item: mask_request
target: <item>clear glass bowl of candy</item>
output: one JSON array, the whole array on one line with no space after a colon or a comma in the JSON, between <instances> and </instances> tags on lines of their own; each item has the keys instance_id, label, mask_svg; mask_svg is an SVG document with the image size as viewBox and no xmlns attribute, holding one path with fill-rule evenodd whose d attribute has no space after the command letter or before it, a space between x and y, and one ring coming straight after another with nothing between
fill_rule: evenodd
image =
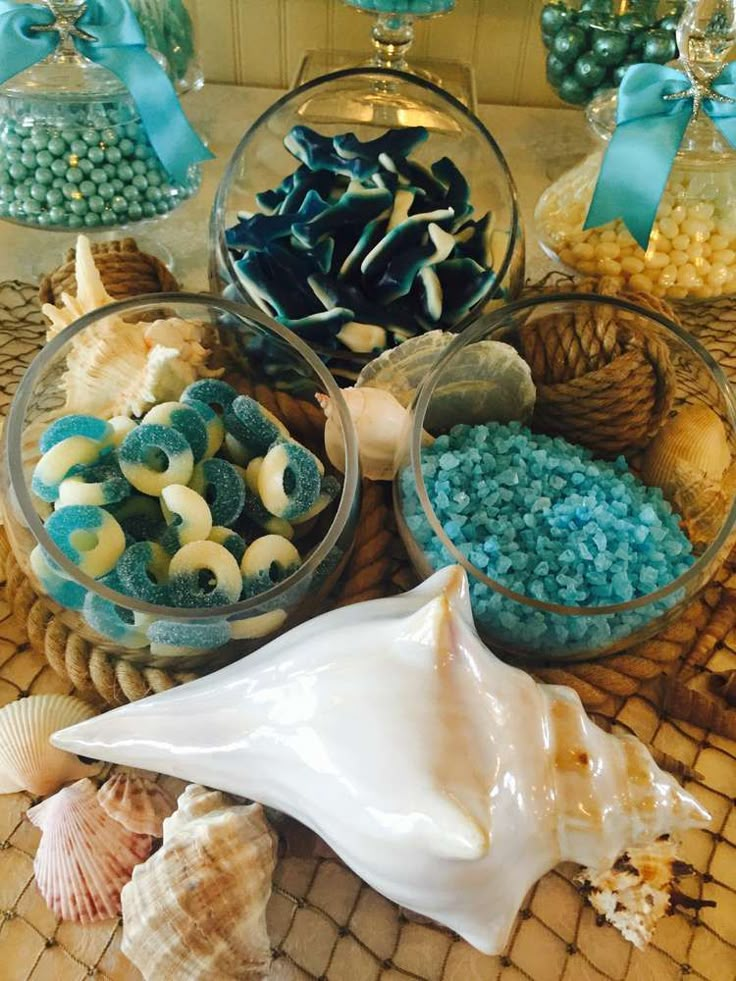
<instances>
[{"instance_id":1,"label":"clear glass bowl of candy","mask_svg":"<svg viewBox=\"0 0 736 981\"><path fill-rule=\"evenodd\" d=\"M597 657L625 649L659 632L713 576L736 538L736 400L723 372L701 346L667 316L620 299L589 294L558 294L520 300L482 317L447 346L416 393L400 447L394 493L398 526L417 571L423 576L454 562L467 570L475 622L490 645L514 658L557 660Z\"/></svg>"},{"instance_id":2,"label":"clear glass bowl of candy","mask_svg":"<svg viewBox=\"0 0 736 981\"><path fill-rule=\"evenodd\" d=\"M40 62L0 86L0 219L51 230L88 229L124 226L165 216L197 192L201 180L199 167L192 164L183 180L175 180L158 159L129 92L110 71L77 55L59 55Z\"/></svg>"},{"instance_id":3,"label":"clear glass bowl of candy","mask_svg":"<svg viewBox=\"0 0 736 981\"><path fill-rule=\"evenodd\" d=\"M211 221L211 284L214 291L251 302L300 335L338 373L350 374L380 351L432 328L461 330L491 302L515 297L523 283L524 247L515 187L502 153L482 123L450 95L418 77L386 69L348 69L305 84L277 101L246 133L231 160L217 194Z\"/></svg>"},{"instance_id":4,"label":"clear glass bowl of candy","mask_svg":"<svg viewBox=\"0 0 736 981\"><path fill-rule=\"evenodd\" d=\"M675 36L678 19L685 5L685 0L552 0L541 7L540 24L543 42L547 50L546 74L549 84L563 101L573 105L584 105L605 89L617 88L624 74L631 64L644 62L664 64L672 60L677 52Z\"/></svg>"},{"instance_id":5,"label":"clear glass bowl of candy","mask_svg":"<svg viewBox=\"0 0 736 981\"><path fill-rule=\"evenodd\" d=\"M40 594L49 597L68 627L102 647L151 665L212 663L247 651L267 637L318 610L347 562L359 509L359 467L355 434L344 399L328 371L302 341L260 313L225 300L193 294L166 294L120 302L85 316L50 340L28 369L13 400L3 434L1 490L5 529L22 569ZM325 393L339 417L345 455L344 475L323 460L322 415L313 398ZM278 390L264 366L264 352L278 350L279 363L289 368L289 390Z\"/></svg>"}]
</instances>

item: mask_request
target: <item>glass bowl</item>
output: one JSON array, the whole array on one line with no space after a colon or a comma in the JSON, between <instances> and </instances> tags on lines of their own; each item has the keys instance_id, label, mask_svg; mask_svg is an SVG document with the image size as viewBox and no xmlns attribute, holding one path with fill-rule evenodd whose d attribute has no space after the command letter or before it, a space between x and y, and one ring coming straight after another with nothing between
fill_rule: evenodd
<instances>
[{"instance_id":1,"label":"glass bowl","mask_svg":"<svg viewBox=\"0 0 736 981\"><path fill-rule=\"evenodd\" d=\"M713 576L734 541L736 520L731 461L736 450L736 403L725 375L708 353L679 326L656 312L616 299L586 294L556 294L518 301L485 316L452 341L416 392L398 456L394 493L398 527L416 569L424 578L441 566L458 562L468 573L476 625L490 646L513 657L552 660L597 657L624 649L659 632ZM629 408L640 396L618 377L608 392L609 407L598 410L590 384L600 381L602 369L585 376L567 423L555 418L555 396L564 386L550 383L538 358L544 349L559 359L553 333L573 324L609 323L612 319L625 331L636 330L645 351L655 351L661 370L655 380L660 415L613 464L618 448L607 454L609 417L617 416L617 433L627 440ZM502 341L516 350L502 349L517 362L524 351L536 386L536 401L530 423L533 445L524 436L491 424L484 443L479 426L499 419L478 394L490 390L500 361L489 353L487 341ZM693 403L702 416L704 403L717 417L707 412L709 431L716 425L723 478L712 484L691 460L686 471L678 471L682 442L671 419L686 409L692 431ZM556 436L578 419L583 440L600 448L579 465L553 462L566 455L569 442L539 440L540 435ZM656 487L660 482L688 520L680 524L659 490L644 490L642 480L624 476L629 467ZM602 466L629 485L603 492ZM703 425L686 438L687 453L700 452ZM519 417L521 393L516 406L507 398L502 408L506 420ZM572 392L582 382L573 368L566 382ZM490 523L491 513L500 514L506 525ZM662 424L668 425L667 438L654 436ZM446 438L429 446L426 433ZM458 478L447 479L444 469L457 469ZM477 435L480 457L470 455ZM670 480L688 478L673 491ZM658 531L640 531L649 521Z\"/></svg>"},{"instance_id":2,"label":"glass bowl","mask_svg":"<svg viewBox=\"0 0 736 981\"><path fill-rule=\"evenodd\" d=\"M210 280L212 290L233 299L243 299L278 317L303 337L339 375L341 367L352 373L377 352L434 326L462 330L493 299L511 299L522 288L524 269L524 244L515 186L503 155L488 130L466 107L435 85L412 75L386 69L357 69L343 70L312 81L283 96L249 128L233 155L217 193L210 225ZM474 274L482 285L466 301L456 302L459 288L443 279L448 268L439 262L438 271L445 283L443 314L450 318L450 323L430 322L417 297L423 288L417 276L404 283L401 296L382 305L374 301L375 285L371 285L366 297L363 273L356 261L348 273L343 263L356 237L367 227L368 219L321 238L317 246L294 243L293 237L280 238L296 262L282 274L283 252L271 263L272 245L228 248L228 230L238 225L239 216L250 216L276 206L276 197L256 198L291 176L300 162L284 147L284 139L297 126L306 127L328 138L352 132L362 141L374 140L388 131L424 127L429 137L409 152L409 158L425 168L447 156L467 179L475 220L491 212L492 223L474 238L486 263L478 269L493 269L494 276ZM336 304L353 312L356 322L383 329L338 333L300 320ZM258 264L261 287L254 288L251 276L246 284L238 266L241 255ZM305 283L319 256L322 294L329 296L322 304ZM415 167L412 173L418 182L433 181L432 175ZM360 179L376 193L372 175ZM321 193L326 196L342 193L324 185ZM451 260L462 254L456 246L450 254ZM462 255L469 256L474 246L467 244ZM349 147L341 159L349 158L355 151ZM378 223L387 218L387 210L375 219Z\"/></svg>"},{"instance_id":3,"label":"glass bowl","mask_svg":"<svg viewBox=\"0 0 736 981\"><path fill-rule=\"evenodd\" d=\"M53 594L64 624L101 647L142 663L160 665L214 664L249 651L260 639L315 613L348 559L358 514L360 481L356 436L345 401L329 372L301 340L256 310L210 296L182 293L144 296L110 305L83 317L57 335L42 349L24 376L13 399L3 434L0 492L6 532L19 563L39 594ZM38 440L51 422L76 410L111 419L119 410L90 410L99 403L68 403L69 393L75 390L66 380L69 369L98 344L100 336L112 332L118 345L122 327L144 330L149 346L153 336L162 337L164 347L153 348L158 354L177 343L173 332L188 333L199 324L200 340L213 352L208 365L225 369L224 378L249 393L275 388L258 357L264 348L278 350L280 362L288 366L304 398L326 392L338 414L343 432L346 473L336 476L341 486L326 509L313 520L291 530L303 563L295 570L273 578L273 587L229 605L182 608L158 605L127 595L106 575L103 581L83 573L56 545L43 524L53 505L43 503L32 491L31 476L39 457ZM94 375L131 379L129 391L144 390L146 370L131 356L110 366L99 359L93 372L87 359L84 377L92 386ZM152 398L129 414L141 416L155 402L176 400L193 376L179 360L169 372L162 375L162 398L155 397L159 389L147 389ZM159 499L139 494L107 509L117 514L127 537L154 539L153 532L139 533L118 508L153 508L158 538L162 519ZM308 446L309 434L292 414L291 435ZM241 528L242 517L234 525L247 543L267 531ZM311 448L321 459L323 455L321 444ZM326 466L325 477L335 473Z\"/></svg>"}]
</instances>

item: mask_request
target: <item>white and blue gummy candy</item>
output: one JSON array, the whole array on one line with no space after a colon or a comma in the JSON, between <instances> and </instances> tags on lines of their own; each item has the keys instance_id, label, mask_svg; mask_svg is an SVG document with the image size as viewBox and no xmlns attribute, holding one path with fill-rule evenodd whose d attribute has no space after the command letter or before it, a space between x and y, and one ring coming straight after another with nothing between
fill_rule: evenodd
<instances>
[{"instance_id":1,"label":"white and blue gummy candy","mask_svg":"<svg viewBox=\"0 0 736 981\"><path fill-rule=\"evenodd\" d=\"M230 528L222 526L213 526L208 539L226 548L235 559L238 564L241 562L246 549L246 543L243 537Z\"/></svg>"},{"instance_id":2,"label":"white and blue gummy candy","mask_svg":"<svg viewBox=\"0 0 736 981\"><path fill-rule=\"evenodd\" d=\"M114 428L106 421L91 415L79 414L71 414L53 421L44 431L39 442L40 453L45 453L53 447L70 437L79 436L101 443L101 449L112 445L114 440Z\"/></svg>"},{"instance_id":3,"label":"white and blue gummy candy","mask_svg":"<svg viewBox=\"0 0 736 981\"><path fill-rule=\"evenodd\" d=\"M235 437L250 455L255 457L263 455L274 442L281 438L288 438L289 434L283 423L258 402L249 396L238 395L225 412L224 419L226 430Z\"/></svg>"},{"instance_id":4,"label":"white and blue gummy candy","mask_svg":"<svg viewBox=\"0 0 736 981\"><path fill-rule=\"evenodd\" d=\"M220 410L220 414L224 414L238 395L237 391L229 384L218 379L200 379L185 388L180 397L180 401L185 404L189 404L194 401L201 402L207 405L215 411Z\"/></svg>"},{"instance_id":5,"label":"white and blue gummy candy","mask_svg":"<svg viewBox=\"0 0 736 981\"><path fill-rule=\"evenodd\" d=\"M127 539L134 541L156 540L166 531L166 523L160 505L160 499L136 494L131 496L118 505L110 505L109 509L123 529Z\"/></svg>"},{"instance_id":6,"label":"white and blue gummy candy","mask_svg":"<svg viewBox=\"0 0 736 981\"><path fill-rule=\"evenodd\" d=\"M190 445L179 431L170 427L156 424L142 424L126 436L118 450L118 459L121 470L130 484L142 493L158 497L164 488L172 484L187 485L193 472L194 458Z\"/></svg>"},{"instance_id":7,"label":"white and blue gummy candy","mask_svg":"<svg viewBox=\"0 0 736 981\"><path fill-rule=\"evenodd\" d=\"M226 620L219 620L191 623L173 620L161 619L152 622L148 627L147 632L153 654L187 654L194 650L211 650L222 646L230 640L231 634L230 626Z\"/></svg>"},{"instance_id":8,"label":"white and blue gummy candy","mask_svg":"<svg viewBox=\"0 0 736 981\"><path fill-rule=\"evenodd\" d=\"M52 566L50 560L40 545L36 545L30 555L30 566L37 579L40 586L44 593L63 607L72 610L82 610L87 591L82 585L71 580L62 575L58 567Z\"/></svg>"},{"instance_id":9,"label":"white and blue gummy candy","mask_svg":"<svg viewBox=\"0 0 736 981\"><path fill-rule=\"evenodd\" d=\"M243 581L243 599L251 598L273 587L293 574L301 566L301 556L293 544L281 536L271 534L259 538L252 542L246 550L240 565Z\"/></svg>"},{"instance_id":10,"label":"white and blue gummy candy","mask_svg":"<svg viewBox=\"0 0 736 981\"><path fill-rule=\"evenodd\" d=\"M187 544L206 540L211 532L213 521L209 506L204 498L192 488L174 483L161 491L161 507L168 526L161 538L161 543L166 550L173 554L178 549Z\"/></svg>"},{"instance_id":11,"label":"white and blue gummy candy","mask_svg":"<svg viewBox=\"0 0 736 981\"><path fill-rule=\"evenodd\" d=\"M131 495L131 487L112 458L104 458L101 462L85 468L63 480L59 487L57 508L75 504L85 504L103 506L120 503Z\"/></svg>"},{"instance_id":12,"label":"white and blue gummy candy","mask_svg":"<svg viewBox=\"0 0 736 981\"><path fill-rule=\"evenodd\" d=\"M156 605L165 606L170 605L170 596L167 583L170 561L170 557L164 548L154 541L136 542L128 547L118 562L115 570L124 592L131 596Z\"/></svg>"},{"instance_id":13,"label":"white and blue gummy candy","mask_svg":"<svg viewBox=\"0 0 736 981\"><path fill-rule=\"evenodd\" d=\"M134 649L139 649L147 646L148 642L144 624L138 623L135 612L91 592L86 596L83 608L83 616L90 627L103 636L121 645ZM104 584L116 591L122 591L116 577L112 575Z\"/></svg>"},{"instance_id":14,"label":"white and blue gummy candy","mask_svg":"<svg viewBox=\"0 0 736 981\"><path fill-rule=\"evenodd\" d=\"M31 489L42 501L53 502L58 498L60 484L70 475L98 461L104 449L103 443L85 436L77 435L67 437L52 445L41 457L34 469L31 481Z\"/></svg>"},{"instance_id":15,"label":"white and blue gummy candy","mask_svg":"<svg viewBox=\"0 0 736 981\"><path fill-rule=\"evenodd\" d=\"M191 448L195 463L203 459L207 453L209 442L207 428L205 421L199 412L192 406L179 402L162 402L150 409L142 419L142 424L155 424L172 427L182 434Z\"/></svg>"},{"instance_id":16,"label":"white and blue gummy candy","mask_svg":"<svg viewBox=\"0 0 736 981\"><path fill-rule=\"evenodd\" d=\"M194 608L226 605L238 602L242 589L242 579L239 566L232 554L223 546L213 541L197 541L185 545L173 556L169 569L169 590L175 606Z\"/></svg>"},{"instance_id":17,"label":"white and blue gummy candy","mask_svg":"<svg viewBox=\"0 0 736 981\"><path fill-rule=\"evenodd\" d=\"M45 529L62 553L86 575L95 579L103 577L113 569L125 549L125 535L120 525L112 515L99 506L87 505L72 505L53 512L45 521Z\"/></svg>"},{"instance_id":18,"label":"white and blue gummy candy","mask_svg":"<svg viewBox=\"0 0 736 981\"><path fill-rule=\"evenodd\" d=\"M290 521L298 519L310 511L320 495L323 470L321 463L309 450L294 441L283 441L273 445L265 456L258 472L258 492L263 505L274 516Z\"/></svg>"},{"instance_id":19,"label":"white and blue gummy candy","mask_svg":"<svg viewBox=\"0 0 736 981\"><path fill-rule=\"evenodd\" d=\"M234 465L224 460L218 459L208 459L195 466L189 486L204 499L209 507L213 524L227 526L234 524L242 513L245 501L245 481Z\"/></svg>"},{"instance_id":20,"label":"white and blue gummy candy","mask_svg":"<svg viewBox=\"0 0 736 981\"><path fill-rule=\"evenodd\" d=\"M207 435L207 446L203 457L208 459L214 456L221 447L225 436L224 424L221 418L213 408L206 403L195 398L189 398L185 404L198 413L204 422Z\"/></svg>"}]
</instances>

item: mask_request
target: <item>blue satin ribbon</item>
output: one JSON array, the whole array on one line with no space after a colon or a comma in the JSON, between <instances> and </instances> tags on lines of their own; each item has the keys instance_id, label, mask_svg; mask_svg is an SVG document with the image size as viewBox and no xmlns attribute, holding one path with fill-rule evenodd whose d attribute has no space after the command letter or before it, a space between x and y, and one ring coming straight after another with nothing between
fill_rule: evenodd
<instances>
[{"instance_id":1,"label":"blue satin ribbon","mask_svg":"<svg viewBox=\"0 0 736 981\"><path fill-rule=\"evenodd\" d=\"M636 64L626 72L619 88L617 118L617 125L605 154L584 228L594 228L620 218L642 248L646 250L661 197L667 184L674 160L692 115L693 99L689 98L667 101L665 95L688 90L691 84L686 75L677 70L654 64ZM730 144L736 148L736 104L721 103L704 98L703 109ZM711 86L722 95L736 98L736 63L729 63Z\"/></svg>"},{"instance_id":2,"label":"blue satin ribbon","mask_svg":"<svg viewBox=\"0 0 736 981\"><path fill-rule=\"evenodd\" d=\"M89 0L86 9L75 25L94 37L94 42L72 37L76 48L82 55L112 72L125 86L132 96L149 139L160 161L176 182L186 182L189 167L213 156L200 140L183 113L175 91L165 72L147 50L143 31L126 0ZM0 0L0 84L49 56L58 46L58 32L35 32L33 27L53 24L56 18L48 8L34 4L17 4L8 0Z\"/></svg>"}]
</instances>

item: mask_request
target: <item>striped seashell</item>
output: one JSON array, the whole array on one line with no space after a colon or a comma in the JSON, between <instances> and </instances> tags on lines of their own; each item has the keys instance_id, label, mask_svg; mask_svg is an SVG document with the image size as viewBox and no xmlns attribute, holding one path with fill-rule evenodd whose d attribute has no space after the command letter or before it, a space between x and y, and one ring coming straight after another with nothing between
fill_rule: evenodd
<instances>
[{"instance_id":1,"label":"striped seashell","mask_svg":"<svg viewBox=\"0 0 736 981\"><path fill-rule=\"evenodd\" d=\"M134 875L122 894L123 925L122 952L152 981L227 981L231 979L254 981L268 976L271 953L265 918L275 860L275 838L264 816L261 805L234 806L224 794L191 784L179 798L177 811L164 822L162 847Z\"/></svg>"},{"instance_id":2,"label":"striped seashell","mask_svg":"<svg viewBox=\"0 0 736 981\"><path fill-rule=\"evenodd\" d=\"M135 866L146 860L152 849L151 836L132 833L106 814L97 801L97 788L90 779L82 779L27 811L27 818L43 832L34 861L34 871L38 889L52 911L61 919L84 923L107 919L120 913L120 891L129 880Z\"/></svg>"},{"instance_id":3,"label":"striped seashell","mask_svg":"<svg viewBox=\"0 0 736 981\"><path fill-rule=\"evenodd\" d=\"M152 779L129 773L116 773L103 784L97 794L98 803L109 816L129 830L139 834L146 834L160 839L163 834L163 821L172 814L176 807L175 800Z\"/></svg>"},{"instance_id":4,"label":"striped seashell","mask_svg":"<svg viewBox=\"0 0 736 981\"><path fill-rule=\"evenodd\" d=\"M73 755L52 746L48 737L55 731L90 718L97 713L92 707L79 699L68 695L36 695L12 702L0 709L0 794L27 791L37 796L44 796L59 789L64 783L98 773L101 768L100 763L86 764Z\"/></svg>"}]
</instances>

